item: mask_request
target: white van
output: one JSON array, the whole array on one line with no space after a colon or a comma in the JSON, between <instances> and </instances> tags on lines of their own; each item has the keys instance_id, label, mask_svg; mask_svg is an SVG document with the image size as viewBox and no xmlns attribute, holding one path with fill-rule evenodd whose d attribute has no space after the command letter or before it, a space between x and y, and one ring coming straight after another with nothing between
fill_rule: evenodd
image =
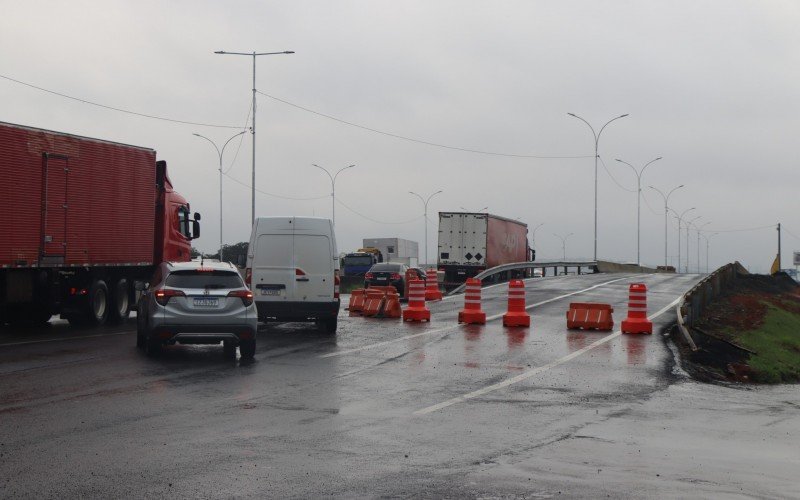
<instances>
[{"instance_id":1,"label":"white van","mask_svg":"<svg viewBox=\"0 0 800 500\"><path fill-rule=\"evenodd\" d=\"M278 216L257 218L253 227L248 248L245 281L253 293L260 321L313 321L332 334L336 332L338 312L340 308L338 256L333 225L330 219L308 217Z\"/></svg>"}]
</instances>

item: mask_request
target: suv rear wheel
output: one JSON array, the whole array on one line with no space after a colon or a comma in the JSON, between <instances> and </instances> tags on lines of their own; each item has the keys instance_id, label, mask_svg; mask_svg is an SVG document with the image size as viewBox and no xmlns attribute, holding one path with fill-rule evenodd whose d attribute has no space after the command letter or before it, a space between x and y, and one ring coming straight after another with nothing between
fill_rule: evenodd
<instances>
[{"instance_id":1,"label":"suv rear wheel","mask_svg":"<svg viewBox=\"0 0 800 500\"><path fill-rule=\"evenodd\" d=\"M255 356L256 342L254 338L249 340L240 340L239 347L241 358L246 359L251 359Z\"/></svg>"}]
</instances>

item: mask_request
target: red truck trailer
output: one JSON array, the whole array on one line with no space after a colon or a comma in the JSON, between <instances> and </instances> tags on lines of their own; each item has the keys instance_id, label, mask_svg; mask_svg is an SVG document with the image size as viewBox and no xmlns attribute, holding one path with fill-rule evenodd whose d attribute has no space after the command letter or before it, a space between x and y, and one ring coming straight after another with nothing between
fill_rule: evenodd
<instances>
[{"instance_id":1,"label":"red truck trailer","mask_svg":"<svg viewBox=\"0 0 800 500\"><path fill-rule=\"evenodd\" d=\"M527 225L518 221L486 213L439 212L438 269L445 272L444 282L446 286L461 284L483 270L507 263L526 262L533 260L527 237L528 230ZM518 271L499 278L527 276L527 271Z\"/></svg>"},{"instance_id":2,"label":"red truck trailer","mask_svg":"<svg viewBox=\"0 0 800 500\"><path fill-rule=\"evenodd\" d=\"M145 281L161 261L190 261L190 240L199 236L199 213L192 220L188 202L172 189L165 161L156 161L156 152L151 149L0 122L0 200L5 212L0 219L0 324L19 322L45 322L55 313L75 324L103 324L106 320L119 321L127 317L135 297L135 281Z\"/></svg>"}]
</instances>

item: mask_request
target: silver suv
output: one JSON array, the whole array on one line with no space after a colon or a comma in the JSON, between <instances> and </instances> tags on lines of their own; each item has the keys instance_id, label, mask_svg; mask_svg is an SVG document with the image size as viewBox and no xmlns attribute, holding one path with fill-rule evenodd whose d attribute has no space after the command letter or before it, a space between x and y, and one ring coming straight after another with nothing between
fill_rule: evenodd
<instances>
[{"instance_id":1,"label":"silver suv","mask_svg":"<svg viewBox=\"0 0 800 500\"><path fill-rule=\"evenodd\" d=\"M234 266L228 263L192 261L178 263L166 262L159 265L147 286L142 288L143 293L137 307L137 347L144 349L148 356L156 355L164 344L223 344L225 355L235 358L237 345L242 358L253 358L255 351L257 327L257 313L252 292L248 289Z\"/></svg>"}]
</instances>

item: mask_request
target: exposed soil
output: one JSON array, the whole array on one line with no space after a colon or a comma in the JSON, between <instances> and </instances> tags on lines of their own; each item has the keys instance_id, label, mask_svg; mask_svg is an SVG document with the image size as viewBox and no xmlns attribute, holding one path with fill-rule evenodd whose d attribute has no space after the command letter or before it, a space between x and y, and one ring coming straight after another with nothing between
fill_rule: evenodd
<instances>
[{"instance_id":1,"label":"exposed soil","mask_svg":"<svg viewBox=\"0 0 800 500\"><path fill-rule=\"evenodd\" d=\"M686 369L696 377L708 381L758 382L760 377L751 368L748 362L755 352L741 345L741 337L746 334L758 334L758 330L763 326L770 306L800 316L800 285L783 272L773 276L740 274L727 293L708 306L703 313L700 320L692 331L692 335L699 349L696 353L686 350L682 352Z\"/></svg>"}]
</instances>

